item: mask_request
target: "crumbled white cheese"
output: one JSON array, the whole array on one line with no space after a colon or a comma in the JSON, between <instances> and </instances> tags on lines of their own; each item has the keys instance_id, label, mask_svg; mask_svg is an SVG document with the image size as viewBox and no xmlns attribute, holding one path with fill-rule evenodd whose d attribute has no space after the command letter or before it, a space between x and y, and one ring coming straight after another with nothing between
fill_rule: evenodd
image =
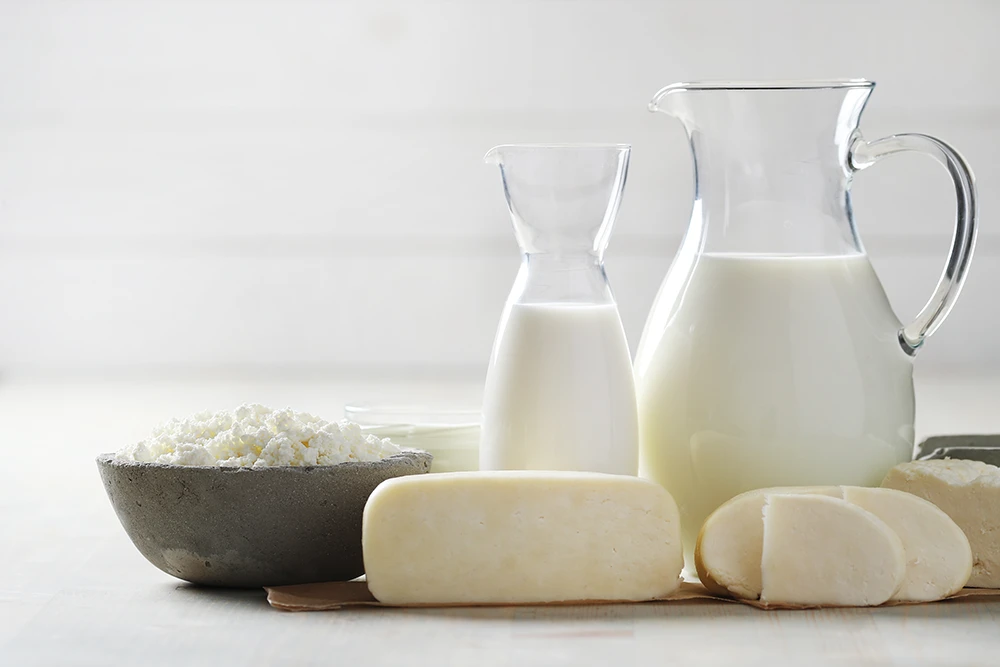
<instances>
[{"instance_id":1,"label":"crumbled white cheese","mask_svg":"<svg viewBox=\"0 0 1000 667\"><path fill-rule=\"evenodd\" d=\"M122 449L116 455L118 459L154 463L195 466L255 467L333 465L349 461L375 461L400 453L401 449L389 440L363 433L359 425L344 420L338 423L328 422L310 414L287 409L276 410L257 404L244 404L232 412L203 412L183 420L173 419L155 429L149 438Z\"/></svg>"}]
</instances>

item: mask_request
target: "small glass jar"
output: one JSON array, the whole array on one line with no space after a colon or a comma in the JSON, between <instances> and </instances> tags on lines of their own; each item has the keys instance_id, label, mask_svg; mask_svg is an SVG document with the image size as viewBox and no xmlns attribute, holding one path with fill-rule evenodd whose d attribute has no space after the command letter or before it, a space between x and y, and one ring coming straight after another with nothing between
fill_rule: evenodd
<instances>
[{"instance_id":1,"label":"small glass jar","mask_svg":"<svg viewBox=\"0 0 1000 667\"><path fill-rule=\"evenodd\" d=\"M431 472L475 471L479 469L479 447L481 412L474 409L453 409L443 410L421 406L387 406L363 404L351 404L344 407L345 418L360 425L363 431L384 438L388 438L399 447L420 449L429 452L434 456Z\"/></svg>"}]
</instances>

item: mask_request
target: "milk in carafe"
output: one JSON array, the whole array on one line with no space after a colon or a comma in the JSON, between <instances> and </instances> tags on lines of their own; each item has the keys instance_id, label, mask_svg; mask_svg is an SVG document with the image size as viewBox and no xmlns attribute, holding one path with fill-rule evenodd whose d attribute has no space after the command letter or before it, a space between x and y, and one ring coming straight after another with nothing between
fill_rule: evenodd
<instances>
[{"instance_id":1,"label":"milk in carafe","mask_svg":"<svg viewBox=\"0 0 1000 667\"><path fill-rule=\"evenodd\" d=\"M512 304L501 324L488 375L483 410L481 468L500 470L519 469L596 471L632 475L636 474L638 437L635 393L631 361L623 327L615 304L528 304Z\"/></svg>"}]
</instances>

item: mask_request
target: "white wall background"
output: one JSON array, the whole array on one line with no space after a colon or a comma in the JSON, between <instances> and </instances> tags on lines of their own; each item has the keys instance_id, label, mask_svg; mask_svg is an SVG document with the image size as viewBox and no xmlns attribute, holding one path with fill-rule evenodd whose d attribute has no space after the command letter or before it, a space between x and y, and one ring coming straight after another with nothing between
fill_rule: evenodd
<instances>
[{"instance_id":1,"label":"white wall background","mask_svg":"<svg viewBox=\"0 0 1000 667\"><path fill-rule=\"evenodd\" d=\"M862 124L868 138L909 130L937 134L962 150L978 174L982 210L980 243L966 291L950 319L922 353L924 365L1000 370L997 345L1000 239L993 223L1000 190L1000 2L989 0L894 0L802 2L779 0L369 2L0 0L0 369L12 372L148 373L217 370L477 374L484 370L498 316L519 262L494 169L481 164L482 153L497 143L571 141L632 142L630 179L606 264L634 350L649 306L688 219L692 190L690 161L679 124L644 110L651 93L670 82L697 79L866 77L879 82ZM949 177L930 160L906 156L882 163L857 177L855 214L870 253L901 318L915 314L935 283L950 239L954 205Z\"/></svg>"}]
</instances>

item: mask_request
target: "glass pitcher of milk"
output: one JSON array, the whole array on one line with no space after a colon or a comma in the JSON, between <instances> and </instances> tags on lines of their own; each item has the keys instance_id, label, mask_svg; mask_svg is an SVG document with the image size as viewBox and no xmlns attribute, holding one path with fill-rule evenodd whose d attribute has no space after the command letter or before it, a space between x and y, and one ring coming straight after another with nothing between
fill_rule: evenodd
<instances>
[{"instance_id":1,"label":"glass pitcher of milk","mask_svg":"<svg viewBox=\"0 0 1000 667\"><path fill-rule=\"evenodd\" d=\"M631 149L628 145L511 145L494 147L485 158L500 167L504 195L523 260L503 311L488 368L483 405L480 447L481 470L525 469L590 471L637 475L638 462L638 426L633 371L625 334L602 262L623 192Z\"/></svg>"},{"instance_id":2,"label":"glass pitcher of milk","mask_svg":"<svg viewBox=\"0 0 1000 667\"><path fill-rule=\"evenodd\" d=\"M878 485L889 467L911 458L914 436L913 356L951 310L963 283L975 242L976 200L973 176L963 158L944 142L922 134L902 134L867 142L857 126L874 84L864 79L809 82L696 83L671 85L657 92L649 107L682 121L695 161L695 198L688 231L648 316L635 361L640 424L640 474L662 483L679 503L688 555L706 515L727 499L753 488L786 485ZM884 157L905 151L924 152L942 164L953 178L958 200L956 229L948 261L932 297L913 322L903 326L893 312L853 224L850 189L854 175Z\"/></svg>"}]
</instances>

